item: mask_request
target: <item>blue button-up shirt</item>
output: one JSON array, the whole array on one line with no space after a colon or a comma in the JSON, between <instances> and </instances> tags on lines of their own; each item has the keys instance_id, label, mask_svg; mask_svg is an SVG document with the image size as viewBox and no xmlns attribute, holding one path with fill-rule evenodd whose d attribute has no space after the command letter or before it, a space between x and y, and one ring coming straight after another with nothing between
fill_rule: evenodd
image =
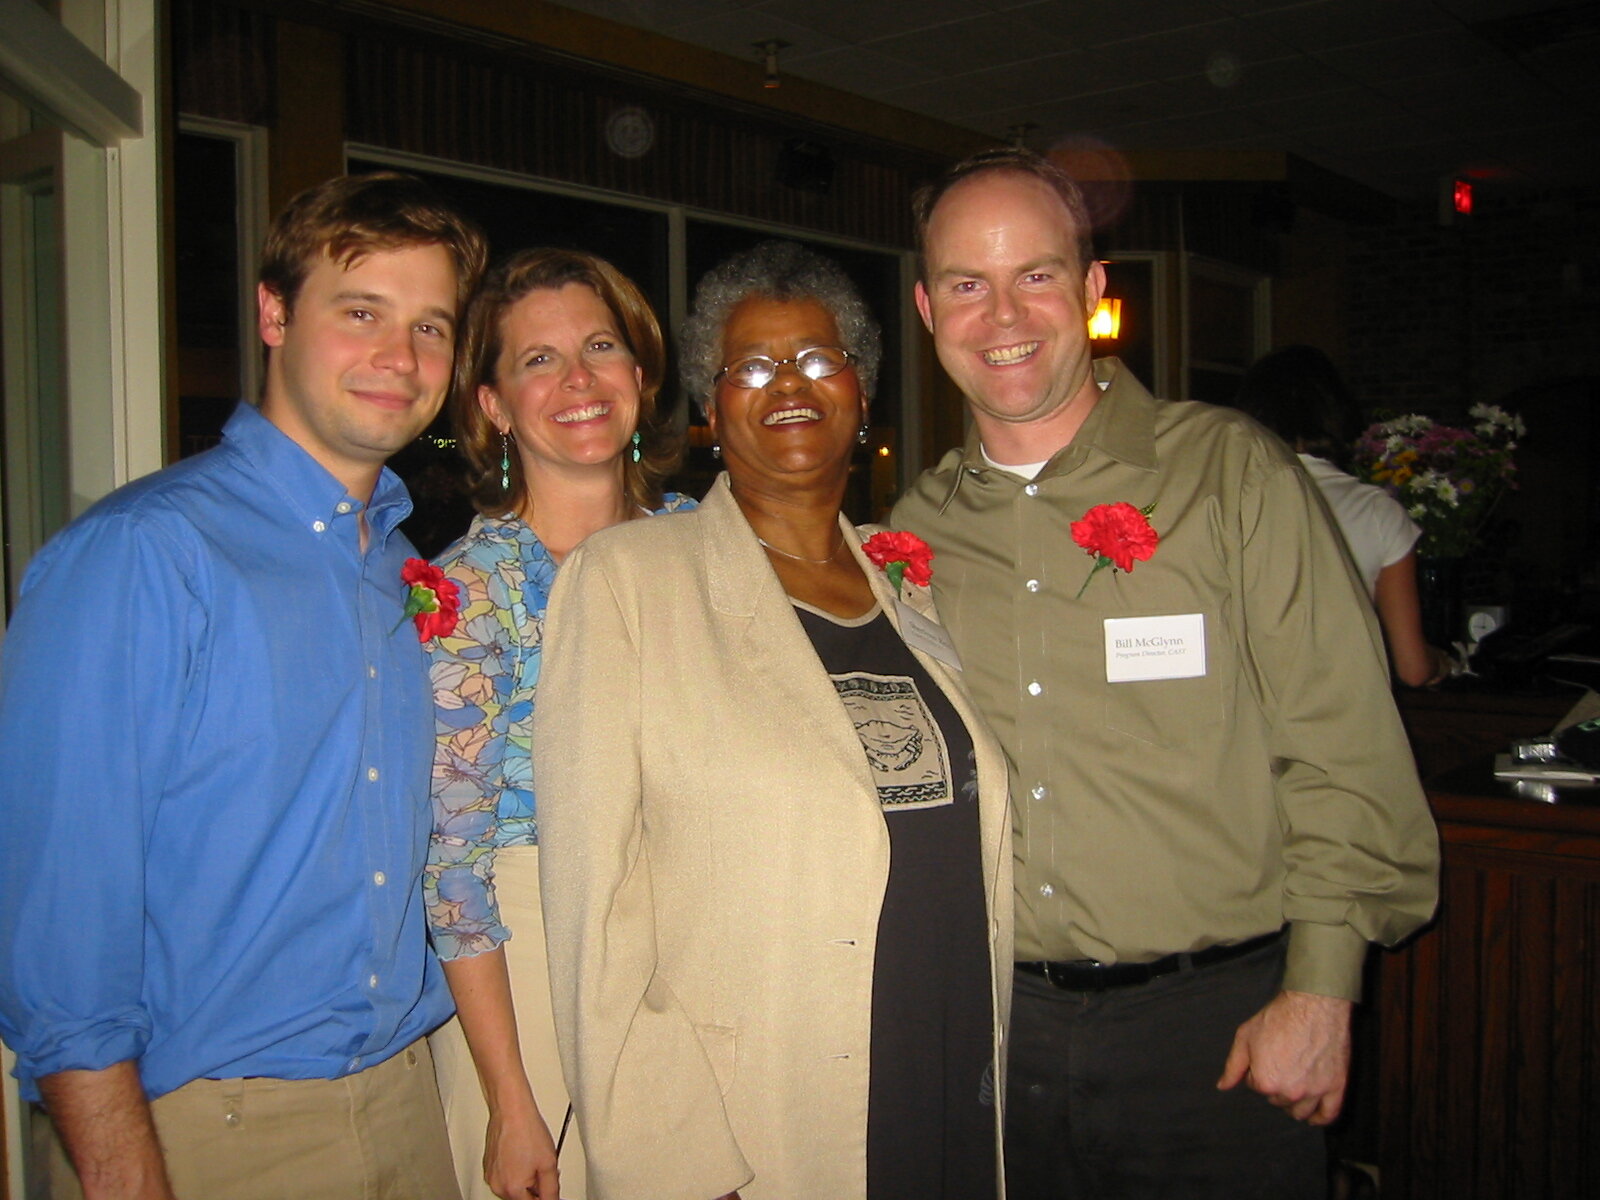
<instances>
[{"instance_id":1,"label":"blue button-up shirt","mask_svg":"<svg viewBox=\"0 0 1600 1200\"><path fill-rule=\"evenodd\" d=\"M359 551L360 501L249 405L239 405L218 448L118 490L68 527L36 556L4 645L0 711L0 1033L17 1054L24 1095L34 1098L38 1076L135 1059L152 1098L200 1077L334 1078L380 1062L448 1017L451 1002L426 941L419 877L431 825L428 785L433 713L423 651L404 611L403 561L415 551L395 526L411 509L403 484L385 470L367 509L369 549Z\"/></svg>"}]
</instances>

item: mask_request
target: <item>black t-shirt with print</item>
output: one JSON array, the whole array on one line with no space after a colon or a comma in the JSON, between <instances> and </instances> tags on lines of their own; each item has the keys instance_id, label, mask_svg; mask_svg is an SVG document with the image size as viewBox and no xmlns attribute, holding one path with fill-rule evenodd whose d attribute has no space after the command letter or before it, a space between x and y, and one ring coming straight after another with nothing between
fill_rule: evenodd
<instances>
[{"instance_id":1,"label":"black t-shirt with print","mask_svg":"<svg viewBox=\"0 0 1600 1200\"><path fill-rule=\"evenodd\" d=\"M879 923L873 986L867 1162L869 1200L984 1200L996 1194L992 1004L975 764L971 738L957 713L879 609L852 622L797 604L796 611L862 740L890 835L891 867Z\"/></svg>"}]
</instances>

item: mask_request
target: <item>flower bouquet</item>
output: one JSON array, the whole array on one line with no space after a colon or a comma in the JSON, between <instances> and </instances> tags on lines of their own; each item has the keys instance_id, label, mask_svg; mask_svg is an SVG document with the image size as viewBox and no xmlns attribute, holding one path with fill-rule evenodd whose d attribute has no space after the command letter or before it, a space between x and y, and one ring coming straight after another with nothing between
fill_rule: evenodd
<instances>
[{"instance_id":1,"label":"flower bouquet","mask_svg":"<svg viewBox=\"0 0 1600 1200\"><path fill-rule=\"evenodd\" d=\"M1372 425L1357 440L1353 461L1356 475L1383 488L1399 502L1423 532L1417 549L1421 555L1444 558L1464 556L1473 546L1497 501L1514 483L1516 441L1526 433L1521 418L1494 405L1478 404L1469 409L1470 429L1447 425L1420 414L1408 414Z\"/></svg>"}]
</instances>

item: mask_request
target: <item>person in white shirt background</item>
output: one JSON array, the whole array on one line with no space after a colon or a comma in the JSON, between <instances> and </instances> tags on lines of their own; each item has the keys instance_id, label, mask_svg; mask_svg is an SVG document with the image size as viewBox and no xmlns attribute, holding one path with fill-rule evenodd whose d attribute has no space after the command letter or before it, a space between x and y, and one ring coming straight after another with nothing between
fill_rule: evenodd
<instances>
[{"instance_id":1,"label":"person in white shirt background","mask_svg":"<svg viewBox=\"0 0 1600 1200\"><path fill-rule=\"evenodd\" d=\"M1399 503L1380 488L1357 480L1344 469L1363 426L1361 410L1330 359L1319 348L1297 344L1264 355L1246 372L1234 404L1281 437L1293 448L1325 499L1375 605L1397 679L1411 688L1436 684L1452 673L1453 664L1448 652L1428 644L1424 637L1417 586L1416 545L1421 532Z\"/></svg>"}]
</instances>

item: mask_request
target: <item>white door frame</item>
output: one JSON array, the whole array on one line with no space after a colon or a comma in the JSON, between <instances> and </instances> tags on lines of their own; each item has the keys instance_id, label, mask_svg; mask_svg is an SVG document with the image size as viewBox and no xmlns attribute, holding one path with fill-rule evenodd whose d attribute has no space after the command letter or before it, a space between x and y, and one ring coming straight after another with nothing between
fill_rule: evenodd
<instances>
[{"instance_id":1,"label":"white door frame","mask_svg":"<svg viewBox=\"0 0 1600 1200\"><path fill-rule=\"evenodd\" d=\"M113 488L163 465L165 436L165 305L162 204L163 127L160 78L164 29L162 0L58 0L59 21L31 0L0 0L0 71L8 91L32 110L35 130L52 130L58 141L53 184L60 203L62 311L40 316L61 321L67 415L69 511L74 516ZM8 1170L0 1185L0 1198L22 1200L24 1192L24 1116L7 1054L1 1092ZM12 585L6 572L18 570L31 546L9 564L0 560L0 588Z\"/></svg>"}]
</instances>

